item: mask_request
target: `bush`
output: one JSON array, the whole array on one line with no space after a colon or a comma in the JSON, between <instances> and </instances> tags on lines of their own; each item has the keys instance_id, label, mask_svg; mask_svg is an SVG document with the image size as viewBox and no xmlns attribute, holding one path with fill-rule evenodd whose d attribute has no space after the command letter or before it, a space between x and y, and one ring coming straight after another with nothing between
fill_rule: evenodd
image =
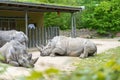
<instances>
[{"instance_id":1,"label":"bush","mask_svg":"<svg viewBox=\"0 0 120 80\"><path fill-rule=\"evenodd\" d=\"M119 28L120 22L120 13L119 15L120 11L120 1L118 0L110 0L106 1L102 1L99 5L98 3L98 6L92 6L92 5L84 11L83 10L82 19L82 23L81 23L82 25L91 29L96 29L99 34L106 34L110 33L113 34L120 31L120 26Z\"/></svg>"}]
</instances>

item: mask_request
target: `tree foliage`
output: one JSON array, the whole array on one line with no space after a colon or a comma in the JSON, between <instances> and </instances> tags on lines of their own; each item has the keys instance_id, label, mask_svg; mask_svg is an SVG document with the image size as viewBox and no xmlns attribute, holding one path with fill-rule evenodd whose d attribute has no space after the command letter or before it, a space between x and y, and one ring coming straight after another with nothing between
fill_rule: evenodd
<instances>
[{"instance_id":1,"label":"tree foliage","mask_svg":"<svg viewBox=\"0 0 120 80\"><path fill-rule=\"evenodd\" d=\"M60 27L60 29L65 30L66 29L70 29L70 14L68 13L59 13L59 14L56 12L47 12L49 13L45 13L44 18L45 18L44 23L44 25L45 27L56 26ZM54 16L53 17L53 15L54 15Z\"/></svg>"},{"instance_id":2,"label":"tree foliage","mask_svg":"<svg viewBox=\"0 0 120 80\"><path fill-rule=\"evenodd\" d=\"M120 13L119 15L120 11L120 1L118 0L14 0L16 1L20 1L42 3L54 4L59 5L76 6L85 6L85 10L84 10L81 12L76 13L76 24L77 28L88 28L98 30L96 31L100 34L105 34L112 33L112 34L120 31L120 26L119 28L120 22ZM65 30L66 29L70 29L71 22L70 21L70 17L71 19L70 13L61 13L61 11L59 16L57 12L48 12L47 14L46 12L44 16L45 18L44 22L46 27L49 26L59 26L60 28Z\"/></svg>"},{"instance_id":3,"label":"tree foliage","mask_svg":"<svg viewBox=\"0 0 120 80\"><path fill-rule=\"evenodd\" d=\"M112 32L112 34L116 32L120 31L120 26L119 28L120 22L120 13L119 15L120 11L120 1L118 0L108 0L110 1L105 1L99 2L101 3L97 6L92 6L94 7L90 6L88 10L83 11L82 20L82 24L85 28L86 27L97 30L98 33L103 34L107 34ZM90 10L92 11L89 11Z\"/></svg>"}]
</instances>

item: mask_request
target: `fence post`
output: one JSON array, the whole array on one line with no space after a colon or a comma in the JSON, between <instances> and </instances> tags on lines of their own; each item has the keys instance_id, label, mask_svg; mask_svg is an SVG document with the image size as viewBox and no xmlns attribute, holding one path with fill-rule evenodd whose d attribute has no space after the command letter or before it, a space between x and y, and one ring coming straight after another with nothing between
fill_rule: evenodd
<instances>
[{"instance_id":1,"label":"fence post","mask_svg":"<svg viewBox=\"0 0 120 80\"><path fill-rule=\"evenodd\" d=\"M72 29L71 33L71 37L76 37L76 26L75 17L75 13L71 13L71 25Z\"/></svg>"},{"instance_id":2,"label":"fence post","mask_svg":"<svg viewBox=\"0 0 120 80\"><path fill-rule=\"evenodd\" d=\"M26 9L25 14L25 21L26 31L26 35L28 35L28 11Z\"/></svg>"}]
</instances>

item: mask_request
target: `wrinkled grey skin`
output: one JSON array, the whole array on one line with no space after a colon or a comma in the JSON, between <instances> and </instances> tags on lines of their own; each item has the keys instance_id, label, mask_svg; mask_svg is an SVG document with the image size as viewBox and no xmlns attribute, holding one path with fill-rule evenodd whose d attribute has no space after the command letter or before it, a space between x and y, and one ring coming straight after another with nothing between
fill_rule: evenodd
<instances>
[{"instance_id":1,"label":"wrinkled grey skin","mask_svg":"<svg viewBox=\"0 0 120 80\"><path fill-rule=\"evenodd\" d=\"M28 41L28 37L21 31L11 30L5 31L1 31L0 29L0 47L1 47L7 42L11 41L12 40L16 40L20 42L21 44L26 45L27 45Z\"/></svg>"},{"instance_id":2,"label":"wrinkled grey skin","mask_svg":"<svg viewBox=\"0 0 120 80\"><path fill-rule=\"evenodd\" d=\"M25 46L20 43L19 41L15 40L10 40L12 41L8 42L0 48L0 53L2 58L3 57L3 59L1 59L1 61L12 65L15 66L21 66L29 68L30 67L34 67L34 65L38 59L39 58L33 59L32 58L32 54L28 54Z\"/></svg>"},{"instance_id":3,"label":"wrinkled grey skin","mask_svg":"<svg viewBox=\"0 0 120 80\"><path fill-rule=\"evenodd\" d=\"M85 58L89 56L93 56L97 51L97 48L95 44L89 40L88 39L78 38L74 38L62 36L58 36L54 37L51 41L51 42L48 43L45 47L41 47L37 46L37 47L39 50L41 54L39 55L44 56L57 56L55 55L64 56L73 56L83 58Z\"/></svg>"}]
</instances>

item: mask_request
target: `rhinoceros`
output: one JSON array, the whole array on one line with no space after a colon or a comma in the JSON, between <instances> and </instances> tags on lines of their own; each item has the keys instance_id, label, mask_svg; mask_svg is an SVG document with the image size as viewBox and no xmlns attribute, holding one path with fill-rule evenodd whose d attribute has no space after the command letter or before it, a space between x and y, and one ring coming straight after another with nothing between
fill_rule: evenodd
<instances>
[{"instance_id":1,"label":"rhinoceros","mask_svg":"<svg viewBox=\"0 0 120 80\"><path fill-rule=\"evenodd\" d=\"M30 67L34 67L34 65L38 59L39 58L32 59L32 54L29 54L26 49L27 48L18 41L16 40L12 40L9 42L5 43L5 45L3 45L0 49L0 55L2 58L0 60L2 62L7 63L14 66L21 66L29 68Z\"/></svg>"},{"instance_id":2,"label":"rhinoceros","mask_svg":"<svg viewBox=\"0 0 120 80\"><path fill-rule=\"evenodd\" d=\"M12 40L16 40L20 42L21 44L26 45L27 45L28 41L28 37L21 31L11 30L4 31L0 30L0 47L1 47L7 42L8 42Z\"/></svg>"},{"instance_id":3,"label":"rhinoceros","mask_svg":"<svg viewBox=\"0 0 120 80\"><path fill-rule=\"evenodd\" d=\"M76 37L78 38L74 38L62 36L57 36L53 38L47 45L43 47L36 45L36 46L39 50L41 54L39 55L44 56L54 56L58 55L63 56L73 56L83 58L85 58L89 56L93 56L97 51L97 48L95 44L91 41L87 39Z\"/></svg>"}]
</instances>

